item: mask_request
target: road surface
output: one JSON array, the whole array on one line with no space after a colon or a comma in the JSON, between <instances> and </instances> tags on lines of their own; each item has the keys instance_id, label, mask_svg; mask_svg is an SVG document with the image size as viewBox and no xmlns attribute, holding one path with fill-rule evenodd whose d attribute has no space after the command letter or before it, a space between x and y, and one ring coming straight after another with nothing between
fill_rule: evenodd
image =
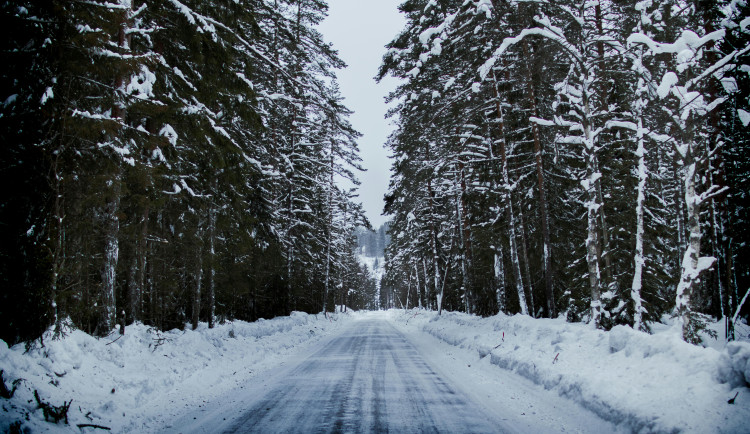
<instances>
[{"instance_id":1,"label":"road surface","mask_svg":"<svg viewBox=\"0 0 750 434\"><path fill-rule=\"evenodd\" d=\"M444 432L449 433L470 432L475 433L503 431L483 410L438 375L404 336L384 320L357 321L356 326L329 342L315 354L292 370L254 406L246 410L226 432L239 433L306 432Z\"/></svg>"},{"instance_id":2,"label":"road surface","mask_svg":"<svg viewBox=\"0 0 750 434\"><path fill-rule=\"evenodd\" d=\"M271 373L262 374L230 395L209 403L173 422L166 433L399 433L610 432L619 430L580 407L511 373L488 366L490 375L482 374L481 360L459 360L459 356L426 335L406 336L382 316L353 321L343 333L323 341L319 350L303 355Z\"/></svg>"}]
</instances>

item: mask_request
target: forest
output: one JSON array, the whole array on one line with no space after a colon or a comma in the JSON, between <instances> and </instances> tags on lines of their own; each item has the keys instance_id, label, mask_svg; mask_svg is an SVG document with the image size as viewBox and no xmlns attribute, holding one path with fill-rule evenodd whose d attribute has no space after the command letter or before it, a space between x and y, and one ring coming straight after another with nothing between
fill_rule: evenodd
<instances>
[{"instance_id":1,"label":"forest","mask_svg":"<svg viewBox=\"0 0 750 434\"><path fill-rule=\"evenodd\" d=\"M389 229L389 225L387 221L380 227L375 230L369 230L363 227L358 228L356 232L360 254L366 257L383 257L385 249L390 242Z\"/></svg>"},{"instance_id":2,"label":"forest","mask_svg":"<svg viewBox=\"0 0 750 434\"><path fill-rule=\"evenodd\" d=\"M49 329L58 337L75 328L100 337L139 321L160 331L236 319L249 321L302 311L331 311L335 305L363 306L372 297L358 292L371 278L356 258L356 227L370 227L356 198L357 172L362 170L357 145L359 134L351 125L335 79L335 71L346 66L316 28L328 11L325 0L21 0L2 2L0 19L9 36L3 39L0 175L3 187L0 196L0 338L10 345L39 338ZM341 188L342 178L355 188Z\"/></svg>"},{"instance_id":3,"label":"forest","mask_svg":"<svg viewBox=\"0 0 750 434\"><path fill-rule=\"evenodd\" d=\"M385 207L391 219L391 243L386 252L387 270L381 285L422 306L491 316L500 311L542 317L565 316L570 322L587 322L603 330L622 324L647 332L652 324L673 318L687 342L700 343L700 332L708 321L723 320L728 340L734 339L734 323L750 312L745 302L750 285L748 193L750 189L750 52L750 8L745 0L548 1L544 0L406 0L400 5L408 24L390 43L377 77L394 76L404 81L390 97L396 128L387 145L393 155L393 172Z\"/></svg>"},{"instance_id":4,"label":"forest","mask_svg":"<svg viewBox=\"0 0 750 434\"><path fill-rule=\"evenodd\" d=\"M384 200L388 224L373 234L357 197L357 172L363 170L354 129L336 81L336 71L346 66L317 29L329 8L324 0L17 0L2 2L1 19L10 36L3 40L0 175L3 187L0 196L0 338L10 345L39 339L49 329L58 337L75 328L101 337L137 322L162 330L237 319L250 321L298 312L331 311L336 306L372 308L377 287L357 255L378 256L385 250L386 271L380 286L392 305L458 311L485 316L502 313L565 318L606 329L622 324L644 331L669 318L680 324L684 340L698 344L706 322L723 320L727 339L734 339L734 324L750 312L750 286L748 193L750 189L750 7L745 0L583 0L405 0L400 7L407 24L388 46L376 79L392 76L402 81L389 98L396 128L385 145L394 162L390 188Z\"/></svg>"}]
</instances>

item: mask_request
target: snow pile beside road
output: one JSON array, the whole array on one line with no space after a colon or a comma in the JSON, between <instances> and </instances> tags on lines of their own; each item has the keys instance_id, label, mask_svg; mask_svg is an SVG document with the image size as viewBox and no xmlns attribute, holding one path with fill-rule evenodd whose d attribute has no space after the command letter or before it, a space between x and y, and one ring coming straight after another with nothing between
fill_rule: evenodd
<instances>
[{"instance_id":1,"label":"snow pile beside road","mask_svg":"<svg viewBox=\"0 0 750 434\"><path fill-rule=\"evenodd\" d=\"M629 430L641 432L747 432L750 415L750 342L734 342L721 349L697 347L683 342L672 327L651 335L621 325L606 333L584 324L567 322L561 319L537 319L520 315L512 316L500 315L484 318L458 313L445 312L439 317L435 312L415 311L391 311L391 319L401 328L411 328L424 331L451 345L474 353L478 360L489 356L491 364L516 373L581 404L601 417ZM733 405L726 402L738 393Z\"/></svg>"},{"instance_id":2,"label":"snow pile beside road","mask_svg":"<svg viewBox=\"0 0 750 434\"><path fill-rule=\"evenodd\" d=\"M127 327L125 336L113 335L99 340L80 331L72 331L62 340L44 339L44 346L26 352L23 344L8 348L5 342L0 341L0 369L4 370L4 380L9 389L14 380L22 379L12 400L0 399L0 432L8 432L10 425L18 422L35 432L82 432L76 425L85 424L109 427L114 432L147 432L160 428L165 421L194 408L203 402L241 386L248 379L283 363L291 354L339 330L351 319L348 314L314 315L295 312L290 316L250 323L237 321L218 325L211 330L202 322L196 331L180 331L158 332L152 328L139 324ZM73 399L68 413L69 425L46 423L33 395L37 389L41 400L56 407ZM97 429L84 427L84 432Z\"/></svg>"}]
</instances>

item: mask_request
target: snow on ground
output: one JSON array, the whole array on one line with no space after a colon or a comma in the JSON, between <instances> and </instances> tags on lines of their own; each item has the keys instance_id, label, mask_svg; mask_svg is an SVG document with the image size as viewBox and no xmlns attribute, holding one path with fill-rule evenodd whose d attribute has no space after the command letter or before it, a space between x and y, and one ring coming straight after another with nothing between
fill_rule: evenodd
<instances>
[{"instance_id":1,"label":"snow on ground","mask_svg":"<svg viewBox=\"0 0 750 434\"><path fill-rule=\"evenodd\" d=\"M519 432L550 432L550 426L565 432L571 414L586 421L592 432L750 432L750 345L747 341L749 330L745 325L737 333L744 341L724 345L717 340L706 349L681 342L674 329L661 325L653 336L620 326L607 333L583 324L517 315L482 318L464 314L444 312L442 316L423 310L392 310L386 313L337 314L329 318L299 313L267 321L226 323L209 330L204 323L195 331L158 332L140 324L128 328L124 337L95 338L73 330L62 340L45 339L45 346L25 351L23 344L9 348L0 340L0 365L7 386L21 378L13 400L0 399L0 430L6 432L15 421L34 432L102 432L94 428L77 429L78 423L111 427L113 432L155 432L178 420L187 420L211 406L205 404L244 388L249 379L265 377L284 365L291 366L318 344L344 330L353 319L374 316L386 318L447 375L488 408L514 412L529 421L519 425ZM72 399L68 425L47 423L33 398L33 391L37 389L42 400L56 406ZM726 402L737 394L734 404Z\"/></svg>"},{"instance_id":2,"label":"snow on ground","mask_svg":"<svg viewBox=\"0 0 750 434\"><path fill-rule=\"evenodd\" d=\"M398 331L388 323L388 311L357 313L342 333L316 345L314 350L295 355L288 364L250 380L245 387L206 404L198 410L172 422L162 434L177 434L226 432L225 428L239 428L238 432L387 432L402 433L435 432L448 433L503 432L519 434L556 433L600 433L626 432L578 405L522 377L486 363L476 363L475 353L451 346L415 328Z\"/></svg>"},{"instance_id":3,"label":"snow on ground","mask_svg":"<svg viewBox=\"0 0 750 434\"><path fill-rule=\"evenodd\" d=\"M750 346L747 326L738 331L745 340L722 346L703 348L682 342L674 328L663 327L652 336L621 325L608 332L594 329L585 324L565 322L561 319L537 319L520 315L512 316L500 315L484 318L458 313L445 312L439 317L435 312L391 310L388 316L395 326L408 335L415 336L422 332L433 337L433 346L443 346L436 352L449 353L455 364L452 375L474 379L472 384L495 381L505 375L507 379L499 382L494 393L487 387L475 392L487 395L486 402L508 406L508 396L515 395L517 411L534 412L534 399L529 400L524 391L514 390L517 381L507 377L506 372L512 372L547 390L575 402L624 431L643 432L735 433L750 432ZM555 415L533 415L554 419ZM727 403L737 393L734 404ZM423 336L411 339L424 341Z\"/></svg>"},{"instance_id":4,"label":"snow on ground","mask_svg":"<svg viewBox=\"0 0 750 434\"><path fill-rule=\"evenodd\" d=\"M338 332L352 317L347 314L312 315L296 312L289 316L249 323L237 321L218 325L211 330L202 322L197 330L160 332L143 325L129 326L123 338L116 334L98 340L80 331L72 331L62 340L44 339L44 346L25 351L24 344L9 347L0 339L0 368L6 385L10 388L14 380L22 379L12 400L0 399L0 432L8 432L10 425L19 421L32 432L105 432L95 428L78 429L77 424L89 424L109 427L114 432L153 432L182 413L193 411L204 402L237 388L251 378L283 364L292 356L324 338ZM69 425L47 423L33 396L34 390L38 390L40 398L51 405L60 406L66 401L73 400L68 413Z\"/></svg>"}]
</instances>

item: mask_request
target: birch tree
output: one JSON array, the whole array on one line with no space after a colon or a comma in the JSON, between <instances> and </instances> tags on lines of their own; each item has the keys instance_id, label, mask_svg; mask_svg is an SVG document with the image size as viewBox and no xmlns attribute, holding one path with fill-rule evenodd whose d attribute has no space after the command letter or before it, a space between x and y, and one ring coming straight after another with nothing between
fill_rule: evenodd
<instances>
[{"instance_id":1,"label":"birch tree","mask_svg":"<svg viewBox=\"0 0 750 434\"><path fill-rule=\"evenodd\" d=\"M715 185L706 185L703 192L699 192L701 181L699 167L706 165L710 155L701 143L706 138L701 135L700 121L705 118L725 100L725 95L711 100L712 95L707 90L706 82L713 79L721 79L732 60L748 51L749 47L730 52L715 62L707 64L703 60L708 49L723 38L726 33L723 29L701 35L695 31L685 28L673 42L655 41L646 35L635 33L629 38L629 42L645 44L652 55L667 54L674 56L676 71L668 71L662 76L657 89L658 97L670 103L668 107L671 123L678 133L665 139L675 147L676 158L682 169L684 196L689 240L682 260L680 280L676 290L675 314L684 340L694 343L700 342L699 331L704 327L691 305L691 299L699 284L703 273L714 265L716 257L701 256L701 240L703 236L701 225L701 207L708 199L725 192L726 188ZM688 5L685 9L688 14L691 9Z\"/></svg>"}]
</instances>

